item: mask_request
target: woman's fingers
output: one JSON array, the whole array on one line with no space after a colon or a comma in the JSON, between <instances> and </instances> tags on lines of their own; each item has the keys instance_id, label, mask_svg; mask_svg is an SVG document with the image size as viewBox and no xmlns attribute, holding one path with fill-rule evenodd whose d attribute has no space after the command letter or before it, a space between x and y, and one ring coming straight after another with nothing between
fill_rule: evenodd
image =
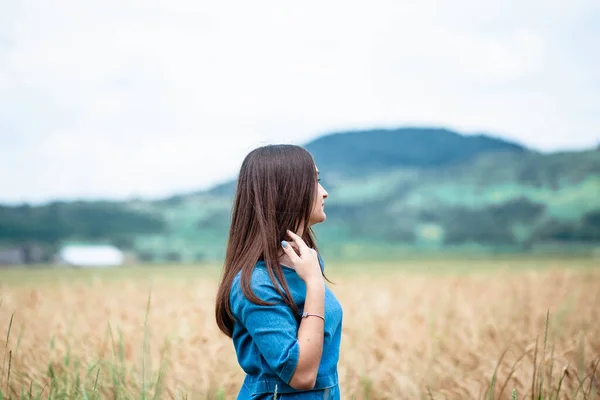
<instances>
[{"instance_id":1,"label":"woman's fingers","mask_svg":"<svg viewBox=\"0 0 600 400\"><path fill-rule=\"evenodd\" d=\"M286 231L288 235L294 242L298 247L300 254L301 255L305 254L309 249L308 247L302 239L302 238L297 235L289 230Z\"/></svg>"},{"instance_id":2,"label":"woman's fingers","mask_svg":"<svg viewBox=\"0 0 600 400\"><path fill-rule=\"evenodd\" d=\"M284 237L282 240L285 241L287 241L288 244L291 245L294 250L295 250L296 254L300 255L300 251L298 245L295 241L291 240L289 240ZM283 236L289 236L287 233Z\"/></svg>"},{"instance_id":3,"label":"woman's fingers","mask_svg":"<svg viewBox=\"0 0 600 400\"><path fill-rule=\"evenodd\" d=\"M296 253L296 254L300 255L300 252L298 247L296 243L292 241L293 242L288 242L292 247Z\"/></svg>"},{"instance_id":4,"label":"woman's fingers","mask_svg":"<svg viewBox=\"0 0 600 400\"><path fill-rule=\"evenodd\" d=\"M300 258L292 246L292 244L286 241L282 241L282 246L285 252L294 264L301 260Z\"/></svg>"}]
</instances>

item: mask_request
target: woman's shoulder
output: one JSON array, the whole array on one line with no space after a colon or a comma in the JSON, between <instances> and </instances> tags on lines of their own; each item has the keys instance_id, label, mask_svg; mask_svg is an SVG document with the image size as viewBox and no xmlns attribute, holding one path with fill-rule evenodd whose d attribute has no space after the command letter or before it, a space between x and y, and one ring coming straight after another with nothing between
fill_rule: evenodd
<instances>
[{"instance_id":1,"label":"woman's shoulder","mask_svg":"<svg viewBox=\"0 0 600 400\"><path fill-rule=\"evenodd\" d=\"M254 266L251 275L249 285L253 293L262 300L267 301L272 301L274 297L281 297L272 280L265 266L264 262L258 261ZM242 291L241 277L242 273L240 270L236 275L232 283L231 292L231 300L243 301L247 301L247 300Z\"/></svg>"},{"instance_id":2,"label":"woman's shoulder","mask_svg":"<svg viewBox=\"0 0 600 400\"><path fill-rule=\"evenodd\" d=\"M267 270L263 261L258 261L253 267L251 275L250 284L252 286L257 286L267 284L272 284ZM233 286L241 286L241 279L242 271L239 271L234 278L233 282Z\"/></svg>"}]
</instances>

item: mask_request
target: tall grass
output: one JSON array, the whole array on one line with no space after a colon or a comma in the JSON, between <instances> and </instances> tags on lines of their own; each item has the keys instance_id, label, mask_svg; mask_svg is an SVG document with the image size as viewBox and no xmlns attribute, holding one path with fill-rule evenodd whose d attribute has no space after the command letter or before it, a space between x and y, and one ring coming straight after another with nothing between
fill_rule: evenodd
<instances>
[{"instance_id":1,"label":"tall grass","mask_svg":"<svg viewBox=\"0 0 600 400\"><path fill-rule=\"evenodd\" d=\"M547 345L548 331L550 320L549 309L546 315L546 319L542 352L542 356L538 359L539 341L539 336L535 342L535 346L533 349L533 371L530 378L531 381L530 390L524 394L523 399L530 398L533 400L549 400L562 398L579 399L595 399L600 393L600 388L596 374L597 367L600 361L600 356L593 362L591 371L585 374L582 367L576 376L578 383L576 390L570 394L565 394L561 397L562 382L569 373L570 369L568 365L563 368L561 373L557 375L554 382L550 381L544 382L546 365L548 361L545 358ZM512 376L515 372L518 365L529 352L523 352L512 366L509 375L501 387L499 393L496 390L496 374L499 367L506 352L500 357L488 388L487 395L488 400L502 399ZM549 362L549 376L553 378L552 370L556 361L553 350ZM584 366L584 357L583 352L580 352L579 365ZM517 391L513 388L512 393L512 399L517 399ZM585 386L586 381L589 381L589 386Z\"/></svg>"},{"instance_id":2,"label":"tall grass","mask_svg":"<svg viewBox=\"0 0 600 400\"><path fill-rule=\"evenodd\" d=\"M390 276L376 279L347 277L332 288L344 306L345 318L340 374L343 399L362 399L416 398L435 399L452 398L553 400L558 399L599 399L600 329L596 319L600 294L587 291L600 283L600 273L563 271L498 275L491 273L477 277ZM51 289L24 287L0 291L0 316L7 315L0 373L0 399L218 399L235 398L242 377L230 343L213 328L211 299L214 295L214 281L180 285L166 280L146 292L145 301L141 302L142 284L97 282L83 288L73 284ZM74 330L67 335L66 321L76 308L78 314L72 318ZM66 291L61 300L42 300L58 290ZM102 311L103 292L116 298ZM545 308L542 320L532 315L543 304ZM14 333L21 327L16 342Z\"/></svg>"},{"instance_id":3,"label":"tall grass","mask_svg":"<svg viewBox=\"0 0 600 400\"><path fill-rule=\"evenodd\" d=\"M11 374L11 362L13 351L9 346L14 315L12 314L9 322L4 349L4 358L0 380L0 400L16 398L21 399L77 399L92 400L105 398L108 393L113 399L131 399L154 400L163 398L163 392L162 379L164 375L166 364L164 359L160 359L160 368L157 375L153 376L150 372L151 364L149 358L147 322L150 311L150 303L151 296L149 292L146 313L141 369L140 382L136 382L134 373L125 357L123 334L121 329L117 329L119 337L115 338L110 322L107 327L107 334L110 338L114 357L103 360L96 360L85 366L82 359L72 356L69 347L63 357L59 358L59 363L53 362L49 363L46 369L49 381L43 386L31 379L28 385L22 383L20 388L9 382ZM99 380L101 372L108 378L106 387L101 387ZM8 357L8 367L6 371L6 380L4 385L5 365ZM54 349L54 339L49 342L49 348ZM188 398L185 394L178 397L183 399ZM168 347L168 340L163 346ZM27 373L21 376L26 379Z\"/></svg>"},{"instance_id":4,"label":"tall grass","mask_svg":"<svg viewBox=\"0 0 600 400\"><path fill-rule=\"evenodd\" d=\"M23 399L82 399L89 400L102 398L99 385L100 372L103 367L110 378L110 397L116 399L160 399L162 394L161 379L165 370L161 367L159 374L149 381L144 375L145 367L142 365L141 388L140 393L132 393L131 386L135 383L130 381L131 375L127 370L123 353L123 343L121 333L116 343L109 325L109 330L116 360L112 363L95 363L85 368L85 377L82 381L78 375L60 374L55 373L56 366L49 365L50 386L46 392L46 386L40 388L38 384L31 381L28 386L22 386L18 392L10 383L11 363L12 350L8 347L14 314L9 321L0 381L0 400L12 398ZM571 372L569 366L564 367L554 382L544 381L544 357L547 343L549 311L546 320L542 357L538 360L538 340L533 350L534 354L533 372L531 376L531 389L521 397L522 399L549 400L562 398L579 399L595 399L600 396L600 387L596 374L600 359L593 361L593 368L589 373L575 376L578 382L576 389L571 393L561 393L562 382ZM497 371L506 353L505 351L498 361L486 392L485 399L491 400L502 399L517 366L529 352L523 352L512 366L509 375L498 388ZM207 398L224 399L225 394L222 388ZM365 383L364 399L371 398L371 383ZM66 370L72 361L70 357L65 356L62 367ZM175 398L188 399L187 393L179 393ZM518 399L517 389L512 389L511 398ZM556 360L551 356L549 367L551 371ZM435 398L430 389L427 390L429 399ZM578 364L584 365L583 351ZM277 400L278 394L276 388L273 398ZM80 363L76 362L76 366L83 367ZM4 369L8 359L8 369Z\"/></svg>"}]
</instances>

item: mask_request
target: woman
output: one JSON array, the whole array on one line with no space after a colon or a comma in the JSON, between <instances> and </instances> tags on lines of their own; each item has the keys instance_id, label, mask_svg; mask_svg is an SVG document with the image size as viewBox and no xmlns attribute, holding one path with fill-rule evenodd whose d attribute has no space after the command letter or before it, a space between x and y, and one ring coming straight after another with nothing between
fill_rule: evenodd
<instances>
[{"instance_id":1,"label":"woman","mask_svg":"<svg viewBox=\"0 0 600 400\"><path fill-rule=\"evenodd\" d=\"M237 400L280 399L340 399L337 368L342 328L343 309L333 294L325 284L324 265L319 254L311 227L315 224L325 221L324 202L328 195L319 182L318 171L311 155L301 147L290 145L270 145L258 148L249 153L242 164L238 179L223 273L217 296L216 311L217 324L223 333L232 338L238 361L246 375L238 395Z\"/></svg>"}]
</instances>

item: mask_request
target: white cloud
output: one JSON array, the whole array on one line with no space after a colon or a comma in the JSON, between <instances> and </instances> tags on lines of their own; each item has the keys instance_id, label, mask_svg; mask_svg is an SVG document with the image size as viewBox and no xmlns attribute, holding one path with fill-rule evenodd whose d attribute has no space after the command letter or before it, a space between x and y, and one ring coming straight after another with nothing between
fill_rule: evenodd
<instances>
[{"instance_id":1,"label":"white cloud","mask_svg":"<svg viewBox=\"0 0 600 400\"><path fill-rule=\"evenodd\" d=\"M4 156L0 162L0 201L39 200L58 197L155 196L203 187L233 175L245 153L255 146L270 142L301 142L332 129L409 124L442 125L467 131L491 131L542 149L579 148L600 141L600 58L589 50L600 38L600 29L591 23L600 16L600 8L595 1L510 1L491 3L462 0L454 2L425 1L319 2L284 3L277 1L178 2L109 0L96 4L71 0L52 4L33 0L11 5L0 19L0 135Z\"/></svg>"}]
</instances>

